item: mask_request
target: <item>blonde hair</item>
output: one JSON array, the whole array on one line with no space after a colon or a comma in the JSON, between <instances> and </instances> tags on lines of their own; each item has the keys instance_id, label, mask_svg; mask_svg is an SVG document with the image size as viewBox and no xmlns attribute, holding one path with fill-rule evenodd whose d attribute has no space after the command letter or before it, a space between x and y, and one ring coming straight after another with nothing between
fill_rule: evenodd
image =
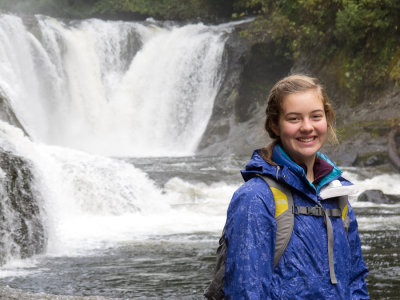
<instances>
[{"instance_id":1,"label":"blonde hair","mask_svg":"<svg viewBox=\"0 0 400 300\"><path fill-rule=\"evenodd\" d=\"M276 135L271 127L271 123L275 125L279 124L279 118L282 111L282 104L284 100L288 95L296 93L305 92L311 90L315 90L319 96L323 104L327 122L328 140L332 143L337 145L338 141L335 130L335 115L329 98L324 88L318 79L301 74L295 74L284 78L277 82L272 88L269 94L267 102L265 126L266 131L273 140L271 144L263 148L261 154L265 160L274 164L271 159L273 146L280 142L279 137Z\"/></svg>"}]
</instances>

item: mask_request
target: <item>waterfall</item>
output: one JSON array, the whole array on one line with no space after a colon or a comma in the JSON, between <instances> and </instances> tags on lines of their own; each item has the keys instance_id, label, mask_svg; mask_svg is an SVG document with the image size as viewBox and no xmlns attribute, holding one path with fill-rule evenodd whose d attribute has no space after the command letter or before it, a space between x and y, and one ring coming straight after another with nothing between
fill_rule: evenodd
<instances>
[{"instance_id":1,"label":"waterfall","mask_svg":"<svg viewBox=\"0 0 400 300\"><path fill-rule=\"evenodd\" d=\"M223 79L225 66L223 62L224 44L233 26L222 25L214 26L195 24L180 26L149 21L140 23L130 22L91 20L65 22L44 16L37 16L26 25L20 17L9 15L0 15L0 95L6 98L17 118L32 139L37 142L78 149L93 153L111 156L180 156L193 154L209 121L215 98Z\"/></svg>"},{"instance_id":2,"label":"waterfall","mask_svg":"<svg viewBox=\"0 0 400 300\"><path fill-rule=\"evenodd\" d=\"M144 235L195 231L205 217L209 225L218 227L224 217L213 211L220 203L203 207L202 203L216 202L221 192L231 194L231 189L190 183L178 178L172 178L161 188L145 173L120 157L167 156L188 156L194 153L210 118L215 98L221 86L225 73L224 45L234 25L207 26L203 24L192 24L181 26L153 21L137 22L104 21L95 19L79 21L63 21L43 16L36 16L23 19L15 15L0 14L0 100L2 107L0 126L0 194L3 200L0 204L0 217L7 220L0 227L0 265L14 258L25 258L45 251L47 255L71 255L85 248L94 249L101 243L131 240ZM197 200L186 208L186 204L191 202L194 194Z\"/></svg>"}]
</instances>

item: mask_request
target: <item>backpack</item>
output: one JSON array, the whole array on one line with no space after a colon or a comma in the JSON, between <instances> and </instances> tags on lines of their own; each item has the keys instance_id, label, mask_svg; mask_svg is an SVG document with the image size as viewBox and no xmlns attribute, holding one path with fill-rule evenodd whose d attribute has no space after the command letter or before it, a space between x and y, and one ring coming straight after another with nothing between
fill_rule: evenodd
<instances>
[{"instance_id":1,"label":"backpack","mask_svg":"<svg viewBox=\"0 0 400 300\"><path fill-rule=\"evenodd\" d=\"M333 231L331 222L329 216L334 217L341 217L347 235L350 220L347 214L348 204L348 194L338 193L336 188L339 186L333 182L327 185L332 187L326 192L320 192L323 199L338 197L338 209L324 209L321 204L313 207L301 206L295 206L293 200L292 194L287 185L271 178L266 176L258 175L267 183L273 195L275 204L275 216L277 224L277 228L274 257L274 268L275 268L283 254L290 240L292 234L294 223L294 215L298 214L324 217L327 228L328 244L328 251L330 278L332 284L337 284L334 270L333 259ZM224 287L225 265L226 254L228 247L228 243L225 237L225 226L219 240L219 244L216 254L216 267L214 277L204 294L205 298L212 300L224 299ZM340 187L343 188L340 183Z\"/></svg>"}]
</instances>

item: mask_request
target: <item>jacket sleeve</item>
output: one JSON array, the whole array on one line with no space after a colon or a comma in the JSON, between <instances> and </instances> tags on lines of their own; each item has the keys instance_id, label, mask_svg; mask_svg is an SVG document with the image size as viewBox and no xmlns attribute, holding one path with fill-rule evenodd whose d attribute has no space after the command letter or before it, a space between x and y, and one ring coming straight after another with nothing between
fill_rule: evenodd
<instances>
[{"instance_id":1,"label":"jacket sleeve","mask_svg":"<svg viewBox=\"0 0 400 300\"><path fill-rule=\"evenodd\" d=\"M225 299L249 299L253 300L260 299L270 299L270 287L273 269L273 261L276 230L276 222L274 216L274 202L272 194L266 183L261 178L253 178L247 182L237 190L232 199L228 210L225 239L227 239L228 247L226 259L225 276Z\"/></svg>"},{"instance_id":2,"label":"jacket sleeve","mask_svg":"<svg viewBox=\"0 0 400 300\"><path fill-rule=\"evenodd\" d=\"M352 300L369 299L369 296L365 280L365 276L368 274L368 270L366 266L362 255L361 248L360 238L359 238L357 221L353 210L349 204L349 209L348 213L350 220L350 224L348 232L348 238L352 257L351 260L352 264L350 281L351 283L350 289L351 289Z\"/></svg>"}]
</instances>

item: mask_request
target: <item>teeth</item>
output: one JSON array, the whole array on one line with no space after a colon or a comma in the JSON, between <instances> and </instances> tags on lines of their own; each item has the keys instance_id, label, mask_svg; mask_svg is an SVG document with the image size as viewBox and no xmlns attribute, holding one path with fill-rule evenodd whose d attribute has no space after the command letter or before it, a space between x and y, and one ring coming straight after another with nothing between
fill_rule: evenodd
<instances>
[{"instance_id":1,"label":"teeth","mask_svg":"<svg viewBox=\"0 0 400 300\"><path fill-rule=\"evenodd\" d=\"M312 137L311 138L303 139L302 138L298 139L302 142L306 142L304 143L308 142L310 142L315 139Z\"/></svg>"}]
</instances>

